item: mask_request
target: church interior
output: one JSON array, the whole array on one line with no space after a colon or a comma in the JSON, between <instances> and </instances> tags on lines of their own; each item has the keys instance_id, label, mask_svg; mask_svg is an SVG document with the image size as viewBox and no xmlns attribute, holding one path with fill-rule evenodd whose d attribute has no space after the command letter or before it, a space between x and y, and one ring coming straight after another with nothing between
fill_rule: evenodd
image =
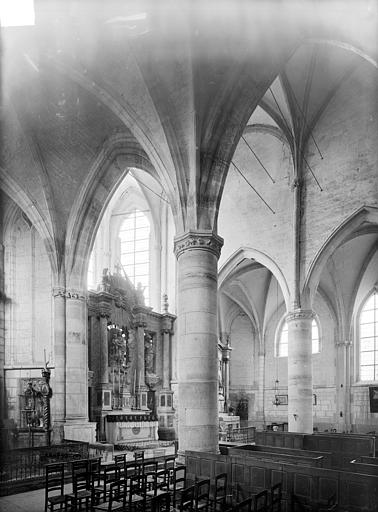
<instances>
[{"instance_id":1,"label":"church interior","mask_svg":"<svg viewBox=\"0 0 378 512\"><path fill-rule=\"evenodd\" d=\"M189 467L214 467L239 454L229 443L244 440L243 433L252 431L257 444L269 444L266 435L276 436L272 446L303 448L282 439L347 439L367 441L370 449L357 455L376 458L378 447L371 452L378 429L378 79L377 3L373 1L242 1L36 0L23 3L31 9L31 19L21 23L3 12L1 33L0 132L0 425L3 450L19 450L33 446L56 445L68 440L126 450L173 445ZM343 509L341 476L337 477L338 510L375 512L378 492L378 461L354 486ZM311 450L330 451L317 443ZM297 474L288 463L287 475Z\"/></svg>"}]
</instances>

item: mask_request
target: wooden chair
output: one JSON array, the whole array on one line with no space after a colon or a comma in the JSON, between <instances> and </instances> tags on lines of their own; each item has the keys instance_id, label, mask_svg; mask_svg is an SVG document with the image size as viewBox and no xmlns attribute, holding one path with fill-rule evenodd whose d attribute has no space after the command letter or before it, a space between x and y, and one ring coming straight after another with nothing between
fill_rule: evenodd
<instances>
[{"instance_id":1,"label":"wooden chair","mask_svg":"<svg viewBox=\"0 0 378 512\"><path fill-rule=\"evenodd\" d=\"M157 471L158 462L154 460L145 460L142 465L142 474L146 475L146 480L147 490L151 487L152 489L152 486L155 480L155 476Z\"/></svg>"},{"instance_id":2,"label":"wooden chair","mask_svg":"<svg viewBox=\"0 0 378 512\"><path fill-rule=\"evenodd\" d=\"M196 486L192 485L181 490L180 494L179 505L178 507L174 507L175 510L179 512L183 512L185 511L190 512L194 511L193 510L195 495L195 487Z\"/></svg>"},{"instance_id":3,"label":"wooden chair","mask_svg":"<svg viewBox=\"0 0 378 512\"><path fill-rule=\"evenodd\" d=\"M202 511L208 512L209 505L210 485L210 479L206 478L198 481L195 485L195 491L194 506L193 510L197 512Z\"/></svg>"},{"instance_id":4,"label":"wooden chair","mask_svg":"<svg viewBox=\"0 0 378 512\"><path fill-rule=\"evenodd\" d=\"M151 503L151 512L170 512L170 494L167 492L165 492L160 494L153 497L152 496Z\"/></svg>"},{"instance_id":5,"label":"wooden chair","mask_svg":"<svg viewBox=\"0 0 378 512\"><path fill-rule=\"evenodd\" d=\"M105 502L108 498L110 491L110 485L115 482L117 482L120 478L120 468L117 466L105 466L102 470L100 476L100 480L92 483L96 493L97 501L101 500Z\"/></svg>"},{"instance_id":6,"label":"wooden chair","mask_svg":"<svg viewBox=\"0 0 378 512\"><path fill-rule=\"evenodd\" d=\"M281 512L282 492L282 482L278 482L270 488L270 512Z\"/></svg>"},{"instance_id":7,"label":"wooden chair","mask_svg":"<svg viewBox=\"0 0 378 512\"><path fill-rule=\"evenodd\" d=\"M101 457L96 457L88 459L88 467L90 486L91 490L95 492L94 496L96 501L93 503L97 503L102 497L105 499L102 485L101 476Z\"/></svg>"},{"instance_id":8,"label":"wooden chair","mask_svg":"<svg viewBox=\"0 0 378 512\"><path fill-rule=\"evenodd\" d=\"M133 511L140 510L144 512L146 509L146 476L142 474L136 474L138 475L131 476L128 483L128 494L126 502L126 506L125 510L129 511Z\"/></svg>"},{"instance_id":9,"label":"wooden chair","mask_svg":"<svg viewBox=\"0 0 378 512\"><path fill-rule=\"evenodd\" d=\"M148 486L147 496L154 497L158 495L163 494L169 492L169 474L170 476L169 470L162 469L156 472L153 476L153 480L152 484L147 484Z\"/></svg>"},{"instance_id":10,"label":"wooden chair","mask_svg":"<svg viewBox=\"0 0 378 512\"><path fill-rule=\"evenodd\" d=\"M212 493L210 495L210 501L211 509L215 512L219 510L224 510L226 505L227 493L227 473L222 473L215 476L214 488Z\"/></svg>"},{"instance_id":11,"label":"wooden chair","mask_svg":"<svg viewBox=\"0 0 378 512\"><path fill-rule=\"evenodd\" d=\"M172 472L174 468L176 465L176 456L174 455L169 455L171 456L167 456L164 461L164 469L168 469Z\"/></svg>"},{"instance_id":12,"label":"wooden chair","mask_svg":"<svg viewBox=\"0 0 378 512\"><path fill-rule=\"evenodd\" d=\"M171 495L173 507L175 507L181 492L185 488L186 484L186 466L178 466L173 469L171 481L168 488Z\"/></svg>"},{"instance_id":13,"label":"wooden chair","mask_svg":"<svg viewBox=\"0 0 378 512\"><path fill-rule=\"evenodd\" d=\"M72 486L73 492L69 496L71 503L71 510L75 512L81 510L89 511L91 506L92 493L88 479L88 473L83 472L79 472L74 475L72 481Z\"/></svg>"},{"instance_id":14,"label":"wooden chair","mask_svg":"<svg viewBox=\"0 0 378 512\"><path fill-rule=\"evenodd\" d=\"M119 454L114 456L114 463L119 469L119 476L121 479L126 477L126 454Z\"/></svg>"},{"instance_id":15,"label":"wooden chair","mask_svg":"<svg viewBox=\"0 0 378 512\"><path fill-rule=\"evenodd\" d=\"M126 507L127 484L125 479L119 479L119 480L110 484L109 493L109 497L108 501L103 503L99 504L92 505L91 511L103 512L124 511ZM95 497L92 498L95 499Z\"/></svg>"},{"instance_id":16,"label":"wooden chair","mask_svg":"<svg viewBox=\"0 0 378 512\"><path fill-rule=\"evenodd\" d=\"M44 508L45 512L48 510L53 511L57 506L60 509L65 506L66 498L67 494L64 494L64 463L54 463L46 465L45 473L45 506Z\"/></svg>"},{"instance_id":17,"label":"wooden chair","mask_svg":"<svg viewBox=\"0 0 378 512\"><path fill-rule=\"evenodd\" d=\"M144 461L144 451L142 450L138 450L134 452L134 459L135 463L140 464L142 464Z\"/></svg>"},{"instance_id":18,"label":"wooden chair","mask_svg":"<svg viewBox=\"0 0 378 512\"><path fill-rule=\"evenodd\" d=\"M268 492L267 490L263 490L253 496L253 508L254 512L268 512Z\"/></svg>"},{"instance_id":19,"label":"wooden chair","mask_svg":"<svg viewBox=\"0 0 378 512\"><path fill-rule=\"evenodd\" d=\"M247 498L233 506L231 510L235 512L252 512L253 498L254 500L253 496L248 498Z\"/></svg>"}]
</instances>

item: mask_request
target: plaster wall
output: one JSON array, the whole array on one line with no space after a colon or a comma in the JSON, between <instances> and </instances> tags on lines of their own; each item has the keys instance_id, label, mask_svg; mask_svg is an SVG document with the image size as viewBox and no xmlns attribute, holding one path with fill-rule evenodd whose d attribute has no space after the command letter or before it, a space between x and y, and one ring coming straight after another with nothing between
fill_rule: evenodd
<instances>
[{"instance_id":1,"label":"plaster wall","mask_svg":"<svg viewBox=\"0 0 378 512\"><path fill-rule=\"evenodd\" d=\"M273 214L231 164L227 177L221 202L218 223L218 232L225 239L219 263L219 268L233 253L236 247L249 247L260 250L275 261L282 271L287 281L292 279L291 259L292 249L292 239L293 194L290 188L292 177L292 166L290 154L288 147L273 136L265 134L254 134L253 145L254 150L271 174L276 183L273 183L256 161L245 143L241 141L238 146L233 160L251 184L267 202L276 213Z\"/></svg>"},{"instance_id":2,"label":"plaster wall","mask_svg":"<svg viewBox=\"0 0 378 512\"><path fill-rule=\"evenodd\" d=\"M378 130L378 111L377 92L375 82L376 70L366 64L361 64L357 71L344 81L337 93L331 100L323 116L315 127L313 134L323 155L322 161L311 143L307 159L323 190L321 192L307 168L305 175L305 191L303 205L302 235L303 263L304 269L302 280L304 279L314 258L333 231L363 205L378 206L378 190L377 181L378 153L376 149L376 142ZM353 90L358 91L358 95L350 94Z\"/></svg>"},{"instance_id":3,"label":"plaster wall","mask_svg":"<svg viewBox=\"0 0 378 512\"><path fill-rule=\"evenodd\" d=\"M34 377L40 377L45 355L51 366L54 362L52 323L53 321L52 280L49 262L43 242L35 229L28 224L27 220L18 212L6 238L5 251L5 292L9 299L6 303L5 358L5 384L7 405L10 417L19 423L20 419L19 402L19 378Z\"/></svg>"}]
</instances>

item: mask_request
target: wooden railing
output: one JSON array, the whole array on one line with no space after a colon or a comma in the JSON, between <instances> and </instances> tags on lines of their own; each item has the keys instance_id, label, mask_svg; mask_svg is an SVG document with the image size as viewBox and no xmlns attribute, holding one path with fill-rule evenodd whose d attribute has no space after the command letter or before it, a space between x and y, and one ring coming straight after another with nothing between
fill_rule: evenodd
<instances>
[{"instance_id":1,"label":"wooden railing","mask_svg":"<svg viewBox=\"0 0 378 512\"><path fill-rule=\"evenodd\" d=\"M219 439L222 443L222 441L226 442L249 443L255 441L255 431L256 431L255 427L247 427L245 428L235 429L219 433Z\"/></svg>"}]
</instances>

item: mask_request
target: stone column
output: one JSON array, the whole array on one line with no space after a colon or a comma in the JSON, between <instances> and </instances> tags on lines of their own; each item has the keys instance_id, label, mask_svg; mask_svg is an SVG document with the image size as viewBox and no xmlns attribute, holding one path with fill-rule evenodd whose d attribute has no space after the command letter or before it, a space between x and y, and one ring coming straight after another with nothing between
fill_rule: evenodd
<instances>
[{"instance_id":1,"label":"stone column","mask_svg":"<svg viewBox=\"0 0 378 512\"><path fill-rule=\"evenodd\" d=\"M336 396L337 408L335 421L337 425L337 429L342 432L344 431L349 432L351 429L350 406L350 353L351 341L347 340L343 340L336 343Z\"/></svg>"},{"instance_id":2,"label":"stone column","mask_svg":"<svg viewBox=\"0 0 378 512\"><path fill-rule=\"evenodd\" d=\"M4 245L0 243L0 422L2 425L2 421L5 417L6 408L5 397L4 364L5 366L5 308L6 296L4 292ZM2 448L0 445L0 449Z\"/></svg>"},{"instance_id":3,"label":"stone column","mask_svg":"<svg viewBox=\"0 0 378 512\"><path fill-rule=\"evenodd\" d=\"M312 388L312 326L313 312L299 309L287 314L288 334L288 430L294 432L313 433Z\"/></svg>"},{"instance_id":4,"label":"stone column","mask_svg":"<svg viewBox=\"0 0 378 512\"><path fill-rule=\"evenodd\" d=\"M255 422L257 428L262 429L265 427L265 402L264 404L265 397L264 393L265 387L265 352L260 350L258 353L258 387L256 405L256 418Z\"/></svg>"},{"instance_id":5,"label":"stone column","mask_svg":"<svg viewBox=\"0 0 378 512\"><path fill-rule=\"evenodd\" d=\"M230 397L229 399L230 391L230 357L232 349L229 343L229 335L224 336L225 333L222 333L221 339L226 341L226 345L223 345L222 350L223 375L224 396L225 402L225 409L228 414L228 408L230 404Z\"/></svg>"},{"instance_id":6,"label":"stone column","mask_svg":"<svg viewBox=\"0 0 378 512\"><path fill-rule=\"evenodd\" d=\"M145 357L144 336L144 332L147 325L146 320L145 314L142 312L137 310L135 313L134 323L136 336L136 363L135 367L136 375L136 387L143 388L145 387Z\"/></svg>"},{"instance_id":7,"label":"stone column","mask_svg":"<svg viewBox=\"0 0 378 512\"><path fill-rule=\"evenodd\" d=\"M64 287L55 287L53 290L54 304L54 346L52 382L53 394L51 402L53 429L53 443L57 443L61 441L64 435L63 430L63 426L65 422L66 414L66 381L65 377L66 355L66 300Z\"/></svg>"},{"instance_id":8,"label":"stone column","mask_svg":"<svg viewBox=\"0 0 378 512\"><path fill-rule=\"evenodd\" d=\"M162 329L163 345L163 363L162 367L163 377L163 389L170 389L171 372L170 355L171 351L170 346L172 329L171 331L172 321L169 317L165 316L164 315L162 323L163 327Z\"/></svg>"},{"instance_id":9,"label":"stone column","mask_svg":"<svg viewBox=\"0 0 378 512\"><path fill-rule=\"evenodd\" d=\"M88 381L87 326L87 316L86 297L84 293L76 290L66 290L66 364L65 368L66 374L66 423L64 427L65 438L82 441L94 442L95 438L95 423L88 423Z\"/></svg>"},{"instance_id":10,"label":"stone column","mask_svg":"<svg viewBox=\"0 0 378 512\"><path fill-rule=\"evenodd\" d=\"M218 452L218 352L217 329L217 263L223 242L221 238L209 231L190 231L175 238L175 252L178 262L178 334L177 345L178 367L178 423L179 449L182 454L186 450Z\"/></svg>"},{"instance_id":11,"label":"stone column","mask_svg":"<svg viewBox=\"0 0 378 512\"><path fill-rule=\"evenodd\" d=\"M86 327L87 321L86 317L85 296L79 292L73 291L68 291L66 295L66 341L67 345L66 356L66 419L72 419L87 420L87 411L86 407L87 401L87 358Z\"/></svg>"}]
</instances>

